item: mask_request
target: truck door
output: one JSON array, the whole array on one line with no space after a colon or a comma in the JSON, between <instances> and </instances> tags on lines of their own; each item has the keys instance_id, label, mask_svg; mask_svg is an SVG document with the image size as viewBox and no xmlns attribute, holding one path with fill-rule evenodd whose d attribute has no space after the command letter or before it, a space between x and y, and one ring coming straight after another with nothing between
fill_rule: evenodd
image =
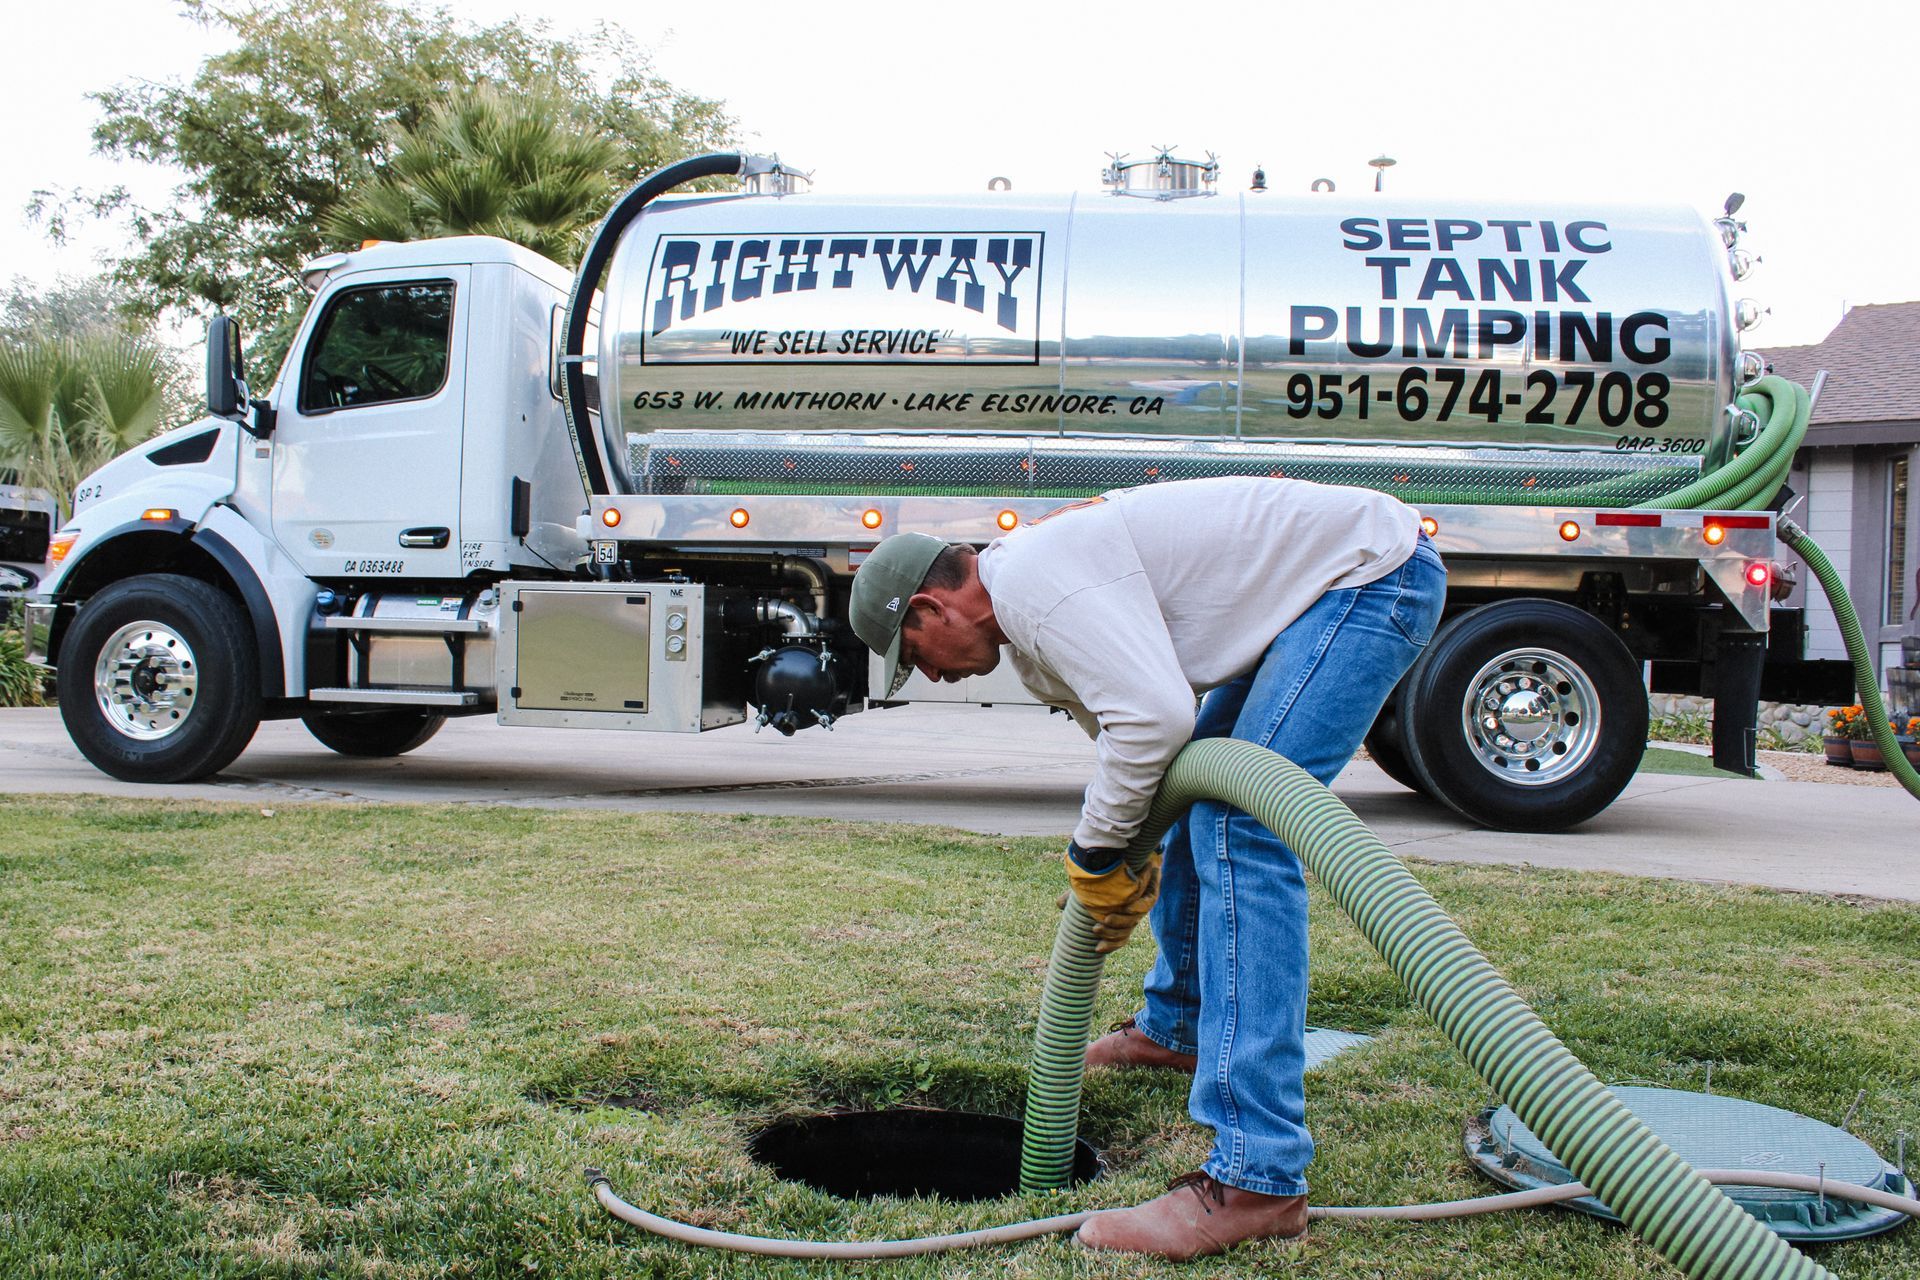
<instances>
[{"instance_id":1,"label":"truck door","mask_svg":"<svg viewBox=\"0 0 1920 1280\"><path fill-rule=\"evenodd\" d=\"M470 274L465 265L363 273L348 277L331 294L282 384L278 423L272 442L272 521L277 541L308 575L317 578L458 578L461 572L459 514Z\"/></svg>"}]
</instances>

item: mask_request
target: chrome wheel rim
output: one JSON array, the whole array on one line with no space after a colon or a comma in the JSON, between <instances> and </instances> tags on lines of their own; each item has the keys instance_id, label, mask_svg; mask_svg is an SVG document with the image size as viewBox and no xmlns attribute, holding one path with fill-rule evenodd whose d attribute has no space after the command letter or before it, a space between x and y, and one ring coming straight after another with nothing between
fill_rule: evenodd
<instances>
[{"instance_id":1,"label":"chrome wheel rim","mask_svg":"<svg viewBox=\"0 0 1920 1280\"><path fill-rule=\"evenodd\" d=\"M1581 667L1554 651L1524 648L1505 651L1484 664L1469 682L1462 706L1462 728L1473 755L1482 768L1505 781L1522 786L1543 786L1562 782L1585 766L1598 744L1601 727L1600 701L1595 687Z\"/></svg>"},{"instance_id":2,"label":"chrome wheel rim","mask_svg":"<svg viewBox=\"0 0 1920 1280\"><path fill-rule=\"evenodd\" d=\"M172 628L148 619L121 626L100 650L94 677L97 704L104 718L119 733L142 742L160 740L179 732L188 722L196 700L199 669L194 653L183 637Z\"/></svg>"}]
</instances>

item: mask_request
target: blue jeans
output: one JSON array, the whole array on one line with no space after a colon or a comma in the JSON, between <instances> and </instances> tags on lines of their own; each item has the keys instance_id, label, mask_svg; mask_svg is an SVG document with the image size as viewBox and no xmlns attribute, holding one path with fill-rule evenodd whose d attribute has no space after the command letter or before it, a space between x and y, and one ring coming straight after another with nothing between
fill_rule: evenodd
<instances>
[{"instance_id":1,"label":"blue jeans","mask_svg":"<svg viewBox=\"0 0 1920 1280\"><path fill-rule=\"evenodd\" d=\"M1308 982L1308 901L1301 862L1277 837L1246 814L1214 801L1196 804L1165 836L1162 891L1149 919L1160 953L1145 982L1145 1007L1136 1017L1137 1028L1156 1044L1198 1057L1189 1114L1217 1134L1204 1170L1221 1183L1271 1195L1302 1195L1314 1146L1304 1122L1304 1040ZM1446 570L1424 534L1407 563L1372 585L1328 592L1271 643L1257 669L1207 694L1198 713L1194 739L1228 736L1261 744L1291 760L1324 784L1350 760L1395 684L1432 637L1443 603Z\"/></svg>"}]
</instances>

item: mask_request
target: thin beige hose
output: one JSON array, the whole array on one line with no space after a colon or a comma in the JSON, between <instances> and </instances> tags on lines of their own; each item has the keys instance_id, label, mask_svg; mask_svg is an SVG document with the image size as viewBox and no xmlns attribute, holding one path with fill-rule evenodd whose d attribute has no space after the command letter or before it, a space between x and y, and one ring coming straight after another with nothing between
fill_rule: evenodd
<instances>
[{"instance_id":1,"label":"thin beige hose","mask_svg":"<svg viewBox=\"0 0 1920 1280\"><path fill-rule=\"evenodd\" d=\"M895 1258L1022 1241L1046 1235L1075 1231L1095 1210L1014 1223L995 1228L912 1239L871 1242L835 1242L792 1240L736 1234L692 1226L642 1210L620 1198L602 1171L592 1168L585 1171L595 1198L613 1216L664 1238L691 1245L773 1257L849 1260ZM1541 1206L1590 1196L1592 1192L1579 1182L1559 1186L1448 1202L1397 1206L1309 1207L1309 1219L1435 1221ZM1712 1184L1771 1188L1819 1193L1900 1211L1920 1218L1920 1200L1850 1183L1793 1174L1718 1169L1696 1171Z\"/></svg>"}]
</instances>

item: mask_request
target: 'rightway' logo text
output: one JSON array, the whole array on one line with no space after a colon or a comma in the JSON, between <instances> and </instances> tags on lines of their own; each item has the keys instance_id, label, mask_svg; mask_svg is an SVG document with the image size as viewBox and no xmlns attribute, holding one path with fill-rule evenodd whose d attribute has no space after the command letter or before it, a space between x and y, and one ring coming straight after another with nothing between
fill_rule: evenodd
<instances>
[{"instance_id":1,"label":"'rightway' logo text","mask_svg":"<svg viewBox=\"0 0 1920 1280\"><path fill-rule=\"evenodd\" d=\"M1031 232L833 237L662 237L656 248L650 337L711 310L777 295L818 290L825 289L894 293L903 289L919 297L930 282L932 299L986 315L989 291L993 294L993 322L1008 332L1019 332L1023 297L1030 307L1039 272L1043 234Z\"/></svg>"}]
</instances>

